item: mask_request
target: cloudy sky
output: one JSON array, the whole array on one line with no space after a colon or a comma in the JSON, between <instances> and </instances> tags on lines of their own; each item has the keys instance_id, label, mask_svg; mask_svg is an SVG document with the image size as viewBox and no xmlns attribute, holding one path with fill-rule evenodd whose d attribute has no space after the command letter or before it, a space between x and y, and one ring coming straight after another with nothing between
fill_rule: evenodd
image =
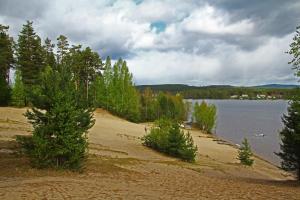
<instances>
[{"instance_id":1,"label":"cloudy sky","mask_svg":"<svg viewBox=\"0 0 300 200\"><path fill-rule=\"evenodd\" d=\"M48 37L55 42L58 35L62 34L67 36L72 44L82 44L90 46L104 58L109 55L114 59L121 57L127 60L136 84L147 84L180 83L194 85L229 84L234 85L252 85L272 83L296 83L297 81L288 63L290 56L284 53L288 48L295 31L296 26L300 24L300 0L294 0L164 0L50 0L0 0L0 23L10 25L10 34L16 38L22 26L26 20L33 20L36 32L43 38Z\"/></svg>"}]
</instances>

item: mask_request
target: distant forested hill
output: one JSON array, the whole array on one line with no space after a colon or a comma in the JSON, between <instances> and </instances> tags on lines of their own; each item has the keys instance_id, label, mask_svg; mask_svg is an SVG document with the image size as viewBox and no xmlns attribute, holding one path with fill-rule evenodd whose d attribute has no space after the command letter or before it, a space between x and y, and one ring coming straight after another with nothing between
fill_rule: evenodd
<instances>
[{"instance_id":1,"label":"distant forested hill","mask_svg":"<svg viewBox=\"0 0 300 200\"><path fill-rule=\"evenodd\" d=\"M277 84L263 85L248 87L238 87L227 85L222 85L200 86L192 86L181 84L164 84L160 85L140 85L135 87L141 91L148 87L155 92L159 92L159 91L172 93L173 94L179 93L185 98L202 99L224 99L235 98L258 99L271 98L274 99L287 99L295 95L296 92L299 92L298 88L300 87L296 85L285 85Z\"/></svg>"}]
</instances>

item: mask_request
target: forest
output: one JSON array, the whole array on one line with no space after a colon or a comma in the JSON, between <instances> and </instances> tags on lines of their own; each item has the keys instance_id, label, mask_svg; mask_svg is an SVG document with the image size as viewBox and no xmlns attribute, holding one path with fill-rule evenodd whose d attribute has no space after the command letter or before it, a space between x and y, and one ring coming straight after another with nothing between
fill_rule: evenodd
<instances>
[{"instance_id":1,"label":"forest","mask_svg":"<svg viewBox=\"0 0 300 200\"><path fill-rule=\"evenodd\" d=\"M137 86L138 90L142 91L146 88L151 88L155 92L163 91L164 92L168 92L172 94L180 94L183 98L188 99L229 99L233 96L237 96L235 97L238 98L243 95L247 95L249 97L246 99L257 99L258 95L271 96L277 99L291 99L291 97L296 96L298 90L295 85L290 85L286 87L283 85L276 85L245 87L241 87L226 85L197 86L192 86L180 84L164 84L162 85L141 85Z\"/></svg>"},{"instance_id":2,"label":"forest","mask_svg":"<svg viewBox=\"0 0 300 200\"><path fill-rule=\"evenodd\" d=\"M49 67L55 71L67 68L71 74L71 78L75 85L76 90L80 92L79 101L88 106L96 108L103 108L117 115L134 122L145 121L153 121L163 116L172 117L180 120L184 120L186 113L183 98L179 95L173 95L163 92L156 94L149 90L140 93L135 87L132 75L129 71L126 61L120 58L113 63L110 57L102 58L99 53L90 48L80 44L69 44L68 38L63 35L58 36L55 44L48 38L42 39L34 30L33 22L28 21L23 26L16 41L8 33L10 26L0 25L0 71L1 69L0 86L1 91L0 98L0 105L5 106L9 105L18 107L31 106L33 105L37 95L40 91L39 85L43 75Z\"/></svg>"}]
</instances>

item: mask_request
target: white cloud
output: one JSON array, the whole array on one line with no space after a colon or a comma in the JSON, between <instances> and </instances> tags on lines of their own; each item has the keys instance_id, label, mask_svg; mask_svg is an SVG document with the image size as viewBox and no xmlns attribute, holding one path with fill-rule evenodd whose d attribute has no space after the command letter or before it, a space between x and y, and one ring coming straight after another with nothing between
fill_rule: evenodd
<instances>
[{"instance_id":1,"label":"white cloud","mask_svg":"<svg viewBox=\"0 0 300 200\"><path fill-rule=\"evenodd\" d=\"M190 16L186 18L183 22L183 28L188 31L211 34L248 34L253 32L254 24L248 19L244 19L240 21L232 23L230 21L230 17L228 13L222 13L218 11L213 7L209 5L203 7L196 10L192 12Z\"/></svg>"},{"instance_id":2,"label":"white cloud","mask_svg":"<svg viewBox=\"0 0 300 200\"><path fill-rule=\"evenodd\" d=\"M297 81L287 63L290 57L284 54L284 49L287 49L292 36L292 34L280 39L276 38L267 39L266 43L254 51L243 51L232 45L221 44L216 47L216 49L209 54L201 54L187 53L180 51L163 52L155 51L139 52L137 56L127 61L129 66L135 77L137 84L164 83L182 83L194 85L226 84L243 85L255 85L258 83L288 83Z\"/></svg>"},{"instance_id":3,"label":"white cloud","mask_svg":"<svg viewBox=\"0 0 300 200\"><path fill-rule=\"evenodd\" d=\"M196 1L168 0L161 1L151 0L145 0L138 5L130 0L111 0L107 1L93 0L88 2L84 0L67 0L63 1L55 0L43 7L43 3L33 0L28 0L34 9L36 3L42 12L30 11L29 20L34 20L34 26L36 30L43 39L48 36L55 41L58 35L63 34L67 36L72 44L82 44L90 46L99 52L101 56L111 55L117 58L121 56L126 58L138 84L151 83L186 83L196 85L223 84L250 85L260 83L288 83L295 82L292 71L287 64L288 58L284 53L288 48L292 35L281 34L280 36L260 33L257 29L257 25L274 20L265 20L261 18L245 17L238 18L239 14L216 6L212 1ZM14 13L11 17L7 12L0 15L0 23L11 25L11 34L16 37L21 27L21 23L25 23L24 13ZM151 28L151 23L159 21L166 23L166 30L158 32Z\"/></svg>"}]
</instances>

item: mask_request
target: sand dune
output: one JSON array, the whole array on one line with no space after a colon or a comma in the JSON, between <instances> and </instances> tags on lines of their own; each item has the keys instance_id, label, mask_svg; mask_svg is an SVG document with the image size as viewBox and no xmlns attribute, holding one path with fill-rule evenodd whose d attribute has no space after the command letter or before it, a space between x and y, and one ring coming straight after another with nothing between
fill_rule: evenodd
<instances>
[{"instance_id":1,"label":"sand dune","mask_svg":"<svg viewBox=\"0 0 300 200\"><path fill-rule=\"evenodd\" d=\"M237 149L227 144L222 144L212 137L208 137L197 130L190 131L199 150L196 163L189 164L156 152L141 145L141 138L145 133L145 124L135 124L114 116L103 110L99 109L95 112L96 123L89 133L89 156L86 167L82 173L50 170L37 170L30 167L27 159L11 153L15 150L14 136L18 134L30 134L31 128L22 114L27 109L7 108L0 108L0 199L287 199L300 199L300 188L298 184L292 181L293 177L269 163L257 158L253 167L244 167L237 163Z\"/></svg>"}]
</instances>

